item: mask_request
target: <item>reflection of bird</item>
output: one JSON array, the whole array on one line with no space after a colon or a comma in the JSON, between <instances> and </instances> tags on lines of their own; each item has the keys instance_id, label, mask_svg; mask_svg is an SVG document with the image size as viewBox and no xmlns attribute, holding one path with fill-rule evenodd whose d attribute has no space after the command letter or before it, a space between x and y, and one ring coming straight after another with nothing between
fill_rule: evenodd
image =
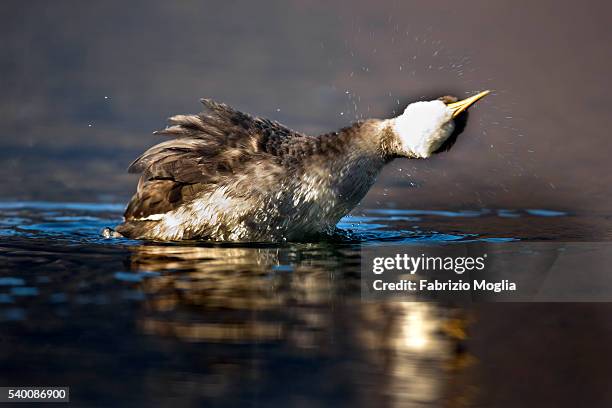
<instances>
[{"instance_id":1,"label":"reflection of bird","mask_svg":"<svg viewBox=\"0 0 612 408\"><path fill-rule=\"evenodd\" d=\"M193 115L178 115L171 118L169 127L157 133L175 138L151 147L130 166L130 172L142 173L137 190L125 212L125 221L114 230L106 229L105 235L158 240L207 239L218 241L272 241L300 239L307 235L327 232L365 196L383 165L396 157L427 158L437 151L453 132L455 117L489 92L485 91L459 102L450 97L410 104L402 115L392 119L363 121L333 133L311 136L293 131L276 122L250 116L209 100L202 100L209 112Z\"/></svg>"}]
</instances>

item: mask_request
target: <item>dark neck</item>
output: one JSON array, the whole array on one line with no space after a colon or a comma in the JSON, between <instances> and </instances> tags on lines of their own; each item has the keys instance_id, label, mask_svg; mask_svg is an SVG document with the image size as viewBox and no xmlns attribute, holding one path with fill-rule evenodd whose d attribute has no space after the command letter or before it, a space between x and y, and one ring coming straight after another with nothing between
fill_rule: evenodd
<instances>
[{"instance_id":1,"label":"dark neck","mask_svg":"<svg viewBox=\"0 0 612 408\"><path fill-rule=\"evenodd\" d=\"M369 119L371 120L357 122L336 132L329 133L321 135L316 138L317 154L344 155L362 154L365 155L378 157L385 162L387 162L397 157L397 153L399 147L397 139L390 126L385 126L384 121L376 119Z\"/></svg>"}]
</instances>

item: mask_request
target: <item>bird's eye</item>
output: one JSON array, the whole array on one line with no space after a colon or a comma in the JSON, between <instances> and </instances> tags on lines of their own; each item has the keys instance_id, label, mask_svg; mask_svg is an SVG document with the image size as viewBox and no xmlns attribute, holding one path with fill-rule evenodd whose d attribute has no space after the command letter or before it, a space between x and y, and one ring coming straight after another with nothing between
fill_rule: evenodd
<instances>
[{"instance_id":1,"label":"bird's eye","mask_svg":"<svg viewBox=\"0 0 612 408\"><path fill-rule=\"evenodd\" d=\"M448 104L453 103L458 101L458 98L454 96L448 95L440 97L437 99L448 105Z\"/></svg>"}]
</instances>

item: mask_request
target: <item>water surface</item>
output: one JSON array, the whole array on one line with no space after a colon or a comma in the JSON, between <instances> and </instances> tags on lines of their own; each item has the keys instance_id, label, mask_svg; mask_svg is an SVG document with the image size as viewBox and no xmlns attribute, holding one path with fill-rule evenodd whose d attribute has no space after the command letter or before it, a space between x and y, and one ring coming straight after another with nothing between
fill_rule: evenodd
<instances>
[{"instance_id":1,"label":"water surface","mask_svg":"<svg viewBox=\"0 0 612 408\"><path fill-rule=\"evenodd\" d=\"M462 245L475 242L508 243L546 239L553 235L586 239L582 228L589 223L571 214L545 209L484 209L453 211L365 210L341 220L338 236L319 242L245 245L222 245L209 243L163 244L122 239L102 240L99 230L119 223L123 206L114 204L27 202L0 203L0 379L7 385L70 385L72 401L84 405L162 405L273 406L470 406L491 398L491 390L504 390L502 383L489 374L492 366L520 370L507 375L518 377L528 364L517 364L530 352L516 352L500 338L499 315L491 315L496 308L518 331L524 323L534 333L565 336L578 345L585 340L573 327L587 305L566 310L532 305L469 307L438 303L362 302L360 295L360 251L364 246L391 245ZM562 327L544 327L524 309L528 307L563 321ZM552 362L545 358L551 369L539 367L535 370L548 375L566 366L562 361ZM573 373L586 368L576 362ZM546 392L557 387L554 378ZM540 397L541 391L534 391L534 400Z\"/></svg>"}]
</instances>

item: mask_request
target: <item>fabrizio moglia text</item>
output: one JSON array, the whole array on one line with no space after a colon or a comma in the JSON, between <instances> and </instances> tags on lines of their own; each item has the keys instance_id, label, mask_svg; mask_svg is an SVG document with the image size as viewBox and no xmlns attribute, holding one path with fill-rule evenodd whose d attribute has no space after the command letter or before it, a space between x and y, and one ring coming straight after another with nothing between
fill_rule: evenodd
<instances>
[{"instance_id":1,"label":"fabrizio moglia text","mask_svg":"<svg viewBox=\"0 0 612 408\"><path fill-rule=\"evenodd\" d=\"M401 277L408 275L414 275L419 272L448 271L460 275L466 272L476 272L485 270L487 254L478 257L430 256L421 253L418 257L405 254L396 254L395 256L385 257L373 257L372 262L372 272L377 275L392 271L394 276ZM416 279L412 276L408 279L400 279L387 281L380 275L381 279L373 279L372 288L376 291L407 291L411 292L444 291L484 291L495 292L516 291L516 283L506 279L495 281L484 279L463 280L454 278L446 280L434 279Z\"/></svg>"}]
</instances>

